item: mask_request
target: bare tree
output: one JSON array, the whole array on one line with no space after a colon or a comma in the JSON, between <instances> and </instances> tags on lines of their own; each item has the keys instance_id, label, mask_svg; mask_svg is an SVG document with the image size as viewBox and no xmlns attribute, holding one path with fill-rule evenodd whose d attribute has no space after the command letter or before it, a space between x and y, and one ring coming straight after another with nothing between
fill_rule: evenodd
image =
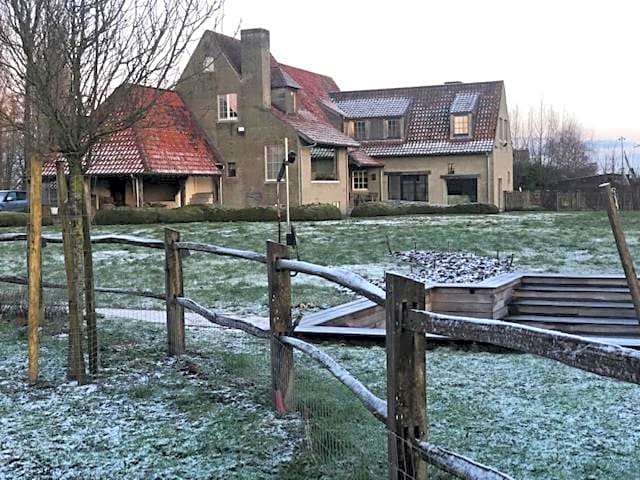
<instances>
[{"instance_id":1,"label":"bare tree","mask_svg":"<svg viewBox=\"0 0 640 480\"><path fill-rule=\"evenodd\" d=\"M98 367L89 219L85 200L84 173L88 167L91 150L103 137L127 128L144 116L157 99L157 95L138 95L141 90L129 86L173 87L184 56L195 35L207 21L218 24L223 0L38 0L0 0L0 64L7 86L24 99L24 119L18 127L23 131L26 157L35 152L63 159L68 169L68 196L60 206L69 222L65 222L67 246L65 258L70 310L70 356L69 377L82 382L85 378L80 319L86 309L90 370L95 373Z\"/></svg>"},{"instance_id":2,"label":"bare tree","mask_svg":"<svg viewBox=\"0 0 640 480\"><path fill-rule=\"evenodd\" d=\"M565 113L561 115L550 105L541 100L537 108L530 108L525 119L518 108L511 112L511 124L516 160L514 164L514 177L515 185L527 189L547 188L559 179L590 175L597 173L597 166L584 131L577 120L572 115Z\"/></svg>"}]
</instances>

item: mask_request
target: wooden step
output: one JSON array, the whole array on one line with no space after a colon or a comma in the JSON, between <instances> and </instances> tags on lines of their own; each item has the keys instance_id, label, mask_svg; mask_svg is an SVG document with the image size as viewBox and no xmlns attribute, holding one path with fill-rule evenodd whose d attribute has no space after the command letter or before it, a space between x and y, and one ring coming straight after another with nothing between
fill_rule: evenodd
<instances>
[{"instance_id":1,"label":"wooden step","mask_svg":"<svg viewBox=\"0 0 640 480\"><path fill-rule=\"evenodd\" d=\"M513 321L517 323L522 322L547 322L556 323L577 324L581 323L586 324L609 325L639 325L638 321L634 318L583 317L563 316L533 315L512 315L504 318L505 321Z\"/></svg>"},{"instance_id":2,"label":"wooden step","mask_svg":"<svg viewBox=\"0 0 640 480\"><path fill-rule=\"evenodd\" d=\"M599 302L581 301L539 300L517 299L509 305L510 314L515 315L529 314L536 315L569 316L590 317L635 318L635 311L631 303L623 302L615 302L603 301Z\"/></svg>"},{"instance_id":3,"label":"wooden step","mask_svg":"<svg viewBox=\"0 0 640 480\"><path fill-rule=\"evenodd\" d=\"M586 287L553 287L529 286L527 287L518 289L513 292L513 298L524 299L552 299L567 300L614 301L630 302L631 298L628 289L618 288Z\"/></svg>"},{"instance_id":4,"label":"wooden step","mask_svg":"<svg viewBox=\"0 0 640 480\"><path fill-rule=\"evenodd\" d=\"M614 287L626 287L627 283L625 277L621 275L586 275L582 276L560 275L550 275L523 276L521 282L522 286L538 285L567 286L591 286Z\"/></svg>"},{"instance_id":5,"label":"wooden step","mask_svg":"<svg viewBox=\"0 0 640 480\"><path fill-rule=\"evenodd\" d=\"M578 334L632 336L636 336L640 337L640 326L636 319L626 318L584 317L566 317L535 315L514 315L505 318L506 321L539 328L563 331L567 333Z\"/></svg>"}]
</instances>

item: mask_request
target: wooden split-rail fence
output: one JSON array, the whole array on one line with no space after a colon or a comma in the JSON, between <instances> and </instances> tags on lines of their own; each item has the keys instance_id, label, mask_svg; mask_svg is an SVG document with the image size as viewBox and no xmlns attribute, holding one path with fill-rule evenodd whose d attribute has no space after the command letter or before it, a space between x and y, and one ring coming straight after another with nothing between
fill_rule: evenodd
<instances>
[{"instance_id":1,"label":"wooden split-rail fence","mask_svg":"<svg viewBox=\"0 0 640 480\"><path fill-rule=\"evenodd\" d=\"M461 479L510 479L508 475L463 456L428 442L426 429L427 421L426 392L426 334L442 335L452 339L490 344L536 355L596 374L626 382L640 384L640 351L587 339L579 336L491 319L480 319L434 313L425 309L425 285L410 278L390 273L385 276L386 289L379 288L358 275L344 270L291 259L286 246L268 241L266 254L199 243L182 241L179 231L166 228L164 241L123 235L105 235L91 237L94 244L120 244L165 250L165 292L161 294L147 291L98 287L95 291L161 299L166 302L167 340L169 354L178 355L185 353L185 309L198 314L214 324L241 330L253 336L270 339L271 357L271 399L276 410L283 414L291 404L295 376L293 350L298 350L318 363L349 389L374 417L385 424L388 432L389 479L426 479L426 462ZM387 400L377 397L335 360L319 348L298 338L292 321L291 272L317 276L342 286L384 307L386 316ZM189 252L201 252L261 263L268 267L269 329L261 328L253 322L215 312L184 296L182 258ZM0 242L27 240L26 234L0 234ZM25 285L24 277L0 276L0 281ZM61 237L44 235L43 242L62 243ZM64 285L45 283L44 287L65 289Z\"/></svg>"}]
</instances>

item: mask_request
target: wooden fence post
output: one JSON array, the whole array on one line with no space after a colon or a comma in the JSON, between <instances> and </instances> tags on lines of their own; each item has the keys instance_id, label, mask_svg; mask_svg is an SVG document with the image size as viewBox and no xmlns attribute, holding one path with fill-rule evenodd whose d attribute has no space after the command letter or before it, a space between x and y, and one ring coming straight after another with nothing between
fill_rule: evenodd
<instances>
[{"instance_id":1,"label":"wooden fence post","mask_svg":"<svg viewBox=\"0 0 640 480\"><path fill-rule=\"evenodd\" d=\"M41 289L42 271L42 257L41 253L42 245L41 235L42 221L42 162L39 156L33 155L30 160L29 199L28 271L28 381L32 386L37 383L39 371L39 331L42 309L42 293Z\"/></svg>"},{"instance_id":2,"label":"wooden fence post","mask_svg":"<svg viewBox=\"0 0 640 480\"><path fill-rule=\"evenodd\" d=\"M386 273L386 332L388 427L390 432L388 438L389 480L423 480L427 478L426 465L420 458L416 450L411 447L413 440L426 440L426 339L424 334L418 334L406 329L407 311L411 309L425 309L425 287L423 283L396 274Z\"/></svg>"},{"instance_id":3,"label":"wooden fence post","mask_svg":"<svg viewBox=\"0 0 640 480\"><path fill-rule=\"evenodd\" d=\"M635 267L624 233L620 219L615 197L610 183L606 183L599 186L599 188L604 189L606 197L607 212L616 244L627 282L636 314L636 319L640 324L640 286Z\"/></svg>"},{"instance_id":4,"label":"wooden fence post","mask_svg":"<svg viewBox=\"0 0 640 480\"><path fill-rule=\"evenodd\" d=\"M176 242L180 242L180 233L174 229L165 228L165 282L168 349L169 354L174 355L181 355L185 353L185 339L184 308L174 300L178 297L182 297L184 293L183 278L182 258L179 251L176 246Z\"/></svg>"},{"instance_id":5,"label":"wooden fence post","mask_svg":"<svg viewBox=\"0 0 640 480\"><path fill-rule=\"evenodd\" d=\"M267 241L267 247L269 304L271 339L271 360L272 398L275 409L279 413L284 413L292 407L291 403L293 392L293 350L291 346L282 343L278 337L290 334L292 330L291 299L291 281L290 272L276 269L276 262L282 258L288 258L288 248L284 245L275 242Z\"/></svg>"}]
</instances>

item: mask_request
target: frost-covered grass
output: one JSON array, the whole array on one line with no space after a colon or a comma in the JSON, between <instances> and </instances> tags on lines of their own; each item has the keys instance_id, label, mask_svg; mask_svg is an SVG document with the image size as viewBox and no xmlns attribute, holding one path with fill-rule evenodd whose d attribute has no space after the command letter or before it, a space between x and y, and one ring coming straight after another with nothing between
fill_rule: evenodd
<instances>
[{"instance_id":1,"label":"frost-covered grass","mask_svg":"<svg viewBox=\"0 0 640 480\"><path fill-rule=\"evenodd\" d=\"M532 271L567 272L622 273L605 212L571 212L567 213L519 213L495 215L466 215L395 217L319 222L304 222L297 224L302 259L323 264L341 266L371 278L382 278L385 270L406 271L407 267L388 255L386 241L387 236L393 249L455 250L494 256L498 251L501 257L513 254L515 269ZM264 267L253 263L194 252L185 262L185 278L187 295L211 307L265 314L266 310L266 272ZM95 256L96 281L98 285L122 287L139 287L162 292L164 282L163 251L111 245L97 245ZM264 252L266 240L276 238L276 226L268 223L194 223L175 225L184 240L204 242ZM333 286L319 279L299 275L293 282L295 302L321 308L335 305L351 298L346 292L337 292ZM25 272L25 243L0 245L0 273ZM118 233L162 238L164 225L94 227L94 233ZM63 282L62 253L60 246L50 245L44 251L46 279ZM640 212L623 212L622 218L632 253L640 258ZM153 301L126 297L100 297L103 306L133 306L146 307L161 306ZM46 231L55 232L57 227L49 227Z\"/></svg>"},{"instance_id":2,"label":"frost-covered grass","mask_svg":"<svg viewBox=\"0 0 640 480\"><path fill-rule=\"evenodd\" d=\"M269 356L267 344L236 331L213 328L188 329L188 356L176 362L164 353L164 327L139 321L105 320L100 322L103 370L96 384L80 387L63 382L66 340L59 327L42 333L42 385L33 389L24 383L26 346L25 329L0 324L0 479L143 478L274 479L386 479L386 439L383 429L344 387L301 355L296 355L296 402L305 420L294 414L279 418L272 413L269 396ZM517 478L546 479L602 478L615 479L635 478L640 470L639 388L599 377L531 356L442 347L427 352L429 440L499 468ZM326 344L321 347L349 369L380 397L385 398L385 353L381 347L362 348ZM433 478L448 478L433 471Z\"/></svg>"},{"instance_id":3,"label":"frost-covered grass","mask_svg":"<svg viewBox=\"0 0 640 480\"><path fill-rule=\"evenodd\" d=\"M105 321L101 323L103 374L96 387L75 388L63 382L66 339L43 335L43 374L48 384L31 390L24 385L25 332L2 324L0 334L0 478L275 478L298 480L309 478L355 478L385 478L386 440L380 427L346 390L302 358L296 358L298 400L309 420L274 418L268 397L268 355L264 345L239 333L210 329L188 330L189 357L180 364L165 358L163 327L137 322ZM640 388L604 379L530 356L439 347L428 353L429 437L432 441L511 473L516 478L635 478L640 470ZM423 249L468 251L485 255L514 255L517 270L617 273L621 269L605 213L579 213L525 213L485 216L432 216L353 220L298 224L302 259L329 265L339 265L372 278L382 276L385 270L406 269L387 253L386 236L395 250ZM262 265L196 253L185 259L186 294L211 307L262 314L266 312L266 272ZM104 245L96 247L95 266L98 285L163 290L163 252ZM267 239L276 237L275 225L243 223L178 225L183 239L261 251ZM385 397L385 358L383 349L327 345L323 346L377 394ZM327 307L352 298L324 281L300 275L293 279L295 301L319 308ZM24 244L1 244L0 273L24 273ZM45 278L63 281L61 247L50 245L45 250ZM119 233L162 238L164 226L95 227L95 233ZM623 222L633 255L639 257L640 212L623 212ZM152 302L100 295L100 306L160 307ZM196 375L185 375L186 361L199 366Z\"/></svg>"},{"instance_id":4,"label":"frost-covered grass","mask_svg":"<svg viewBox=\"0 0 640 480\"><path fill-rule=\"evenodd\" d=\"M165 337L161 327L145 323L113 320L100 323L103 367L97 383L80 387L64 382L67 338L63 335L42 334L42 384L34 389L25 385L25 331L6 324L0 325L0 479L153 478L236 478L240 479L275 478L281 463L291 458L299 440L299 422L292 418L276 418L268 404L268 349L264 343L252 340L237 332L208 329L189 330L189 355L177 361L164 355ZM242 364L254 366L243 370Z\"/></svg>"}]
</instances>

